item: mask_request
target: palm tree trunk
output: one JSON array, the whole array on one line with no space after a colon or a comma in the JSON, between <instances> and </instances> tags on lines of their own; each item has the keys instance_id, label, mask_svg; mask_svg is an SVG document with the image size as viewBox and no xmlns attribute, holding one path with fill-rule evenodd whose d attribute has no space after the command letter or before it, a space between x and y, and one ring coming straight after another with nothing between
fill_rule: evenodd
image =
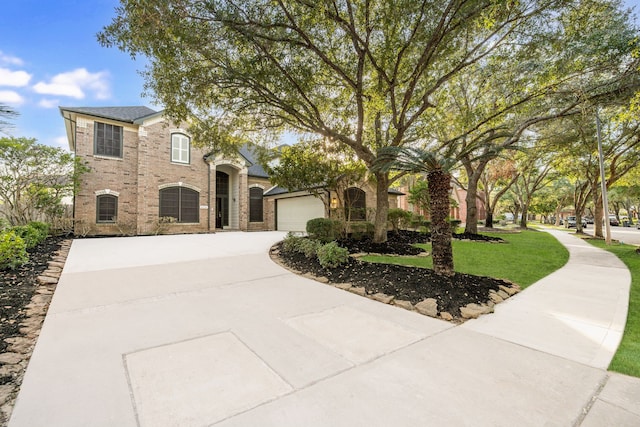
<instances>
[{"instance_id":1,"label":"palm tree trunk","mask_svg":"<svg viewBox=\"0 0 640 427\"><path fill-rule=\"evenodd\" d=\"M454 267L451 241L452 237L452 230L449 220L450 204L449 200L451 187L451 175L440 169L436 169L428 173L427 176L430 199L431 219L431 231L432 249L433 267L435 272L442 275L450 276L454 276Z\"/></svg>"}]
</instances>

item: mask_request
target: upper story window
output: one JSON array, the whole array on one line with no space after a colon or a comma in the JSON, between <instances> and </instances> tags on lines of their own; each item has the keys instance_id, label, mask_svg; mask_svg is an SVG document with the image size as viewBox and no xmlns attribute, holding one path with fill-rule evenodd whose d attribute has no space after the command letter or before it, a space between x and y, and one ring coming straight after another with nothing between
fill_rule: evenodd
<instances>
[{"instance_id":1,"label":"upper story window","mask_svg":"<svg viewBox=\"0 0 640 427\"><path fill-rule=\"evenodd\" d=\"M190 161L190 138L183 134L175 133L171 135L171 161L177 163L183 163L188 164Z\"/></svg>"},{"instance_id":2,"label":"upper story window","mask_svg":"<svg viewBox=\"0 0 640 427\"><path fill-rule=\"evenodd\" d=\"M104 123L96 122L94 124L94 154L97 155L122 158L123 148L123 127Z\"/></svg>"}]
</instances>

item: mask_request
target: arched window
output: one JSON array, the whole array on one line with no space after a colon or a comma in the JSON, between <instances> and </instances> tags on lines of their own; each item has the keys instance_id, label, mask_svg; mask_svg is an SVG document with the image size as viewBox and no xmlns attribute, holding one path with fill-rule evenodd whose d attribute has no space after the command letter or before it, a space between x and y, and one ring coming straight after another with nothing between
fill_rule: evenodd
<instances>
[{"instance_id":1,"label":"arched window","mask_svg":"<svg viewBox=\"0 0 640 427\"><path fill-rule=\"evenodd\" d=\"M253 187L249 189L250 201L250 222L263 222L263 189L259 187Z\"/></svg>"},{"instance_id":2,"label":"arched window","mask_svg":"<svg viewBox=\"0 0 640 427\"><path fill-rule=\"evenodd\" d=\"M177 222L184 223L199 223L199 192L185 187L168 187L160 190L159 201L159 217L171 217L175 218Z\"/></svg>"},{"instance_id":3,"label":"arched window","mask_svg":"<svg viewBox=\"0 0 640 427\"><path fill-rule=\"evenodd\" d=\"M118 198L113 195L104 194L97 196L96 205L96 219L97 223L115 223L117 219L117 214Z\"/></svg>"},{"instance_id":4,"label":"arched window","mask_svg":"<svg viewBox=\"0 0 640 427\"><path fill-rule=\"evenodd\" d=\"M355 187L351 187L344 191L345 209L345 216L347 220L354 221L362 221L366 220L366 193L360 189Z\"/></svg>"},{"instance_id":5,"label":"arched window","mask_svg":"<svg viewBox=\"0 0 640 427\"><path fill-rule=\"evenodd\" d=\"M177 133L171 134L171 161L175 163L183 163L188 164L190 161L190 138L183 134Z\"/></svg>"}]
</instances>

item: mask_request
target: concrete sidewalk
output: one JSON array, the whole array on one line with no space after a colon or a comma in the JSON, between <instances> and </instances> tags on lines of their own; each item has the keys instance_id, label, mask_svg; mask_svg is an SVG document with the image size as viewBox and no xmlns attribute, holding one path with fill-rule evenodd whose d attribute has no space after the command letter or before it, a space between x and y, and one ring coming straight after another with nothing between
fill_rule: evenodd
<instances>
[{"instance_id":1,"label":"concrete sidewalk","mask_svg":"<svg viewBox=\"0 0 640 427\"><path fill-rule=\"evenodd\" d=\"M626 314L630 275L617 259L565 233L553 233L572 253L567 266L497 307L497 312L459 327L361 297L295 275L274 264L267 256L269 246L284 236L278 232L75 240L18 396L9 426L395 426L456 425L503 426L640 425L640 380L604 371L619 340Z\"/></svg>"}]
</instances>

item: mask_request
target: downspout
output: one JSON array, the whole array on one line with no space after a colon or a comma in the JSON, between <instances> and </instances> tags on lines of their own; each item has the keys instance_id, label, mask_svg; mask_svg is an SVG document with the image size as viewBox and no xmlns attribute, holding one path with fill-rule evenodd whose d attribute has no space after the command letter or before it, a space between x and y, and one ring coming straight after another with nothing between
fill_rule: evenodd
<instances>
[{"instance_id":1,"label":"downspout","mask_svg":"<svg viewBox=\"0 0 640 427\"><path fill-rule=\"evenodd\" d=\"M209 233L211 230L211 167L207 154L202 158L207 166L208 177L207 188L207 206L208 210L207 215L207 229Z\"/></svg>"}]
</instances>

